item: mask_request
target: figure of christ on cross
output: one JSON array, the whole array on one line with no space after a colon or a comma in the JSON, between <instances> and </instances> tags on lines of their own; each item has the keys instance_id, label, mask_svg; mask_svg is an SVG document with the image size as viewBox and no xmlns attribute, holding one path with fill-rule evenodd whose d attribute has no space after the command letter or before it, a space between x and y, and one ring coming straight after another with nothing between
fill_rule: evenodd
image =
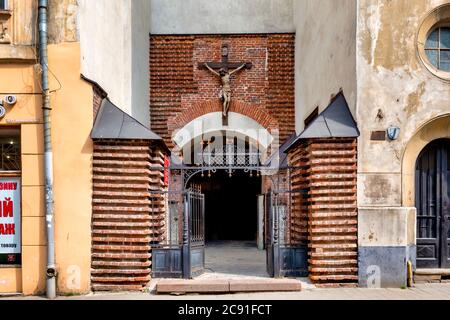
<instances>
[{"instance_id":1,"label":"figure of christ on cross","mask_svg":"<svg viewBox=\"0 0 450 320\"><path fill-rule=\"evenodd\" d=\"M222 90L221 95L223 102L223 118L227 118L231 101L231 86L230 84L231 80L231 76L236 73L243 69L246 65L245 63L235 70L226 72L223 68L218 73L207 64L209 63L205 63L206 68L207 68L214 74L221 78L222 84Z\"/></svg>"},{"instance_id":2,"label":"figure of christ on cross","mask_svg":"<svg viewBox=\"0 0 450 320\"><path fill-rule=\"evenodd\" d=\"M222 62L209 62L203 63L198 66L201 68L205 68L220 78L222 82L222 86L221 97L223 101L223 116L224 124L227 124L228 120L227 120L230 107L232 91L231 88L231 76L236 73L244 69L252 69L252 63L232 63L228 62L229 50L229 46L225 44L222 48Z\"/></svg>"}]
</instances>

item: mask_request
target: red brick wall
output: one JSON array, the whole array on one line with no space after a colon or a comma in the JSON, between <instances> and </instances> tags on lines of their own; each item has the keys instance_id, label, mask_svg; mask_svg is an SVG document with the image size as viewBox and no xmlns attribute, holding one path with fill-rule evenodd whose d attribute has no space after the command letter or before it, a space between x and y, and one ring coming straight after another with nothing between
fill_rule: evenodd
<instances>
[{"instance_id":1,"label":"red brick wall","mask_svg":"<svg viewBox=\"0 0 450 320\"><path fill-rule=\"evenodd\" d=\"M252 118L268 129L280 129L280 138L282 142L295 131L295 83L294 79L295 49L295 36L291 34L265 34L263 35L231 35L227 36L213 35L189 36L150 36L150 110L152 130L163 137L168 145L172 146L171 137L174 130L180 128L201 115L222 110L219 94L221 89L220 79L206 70L198 70L198 63L214 61L221 61L221 46L228 43L230 47L229 62L251 62L254 67L250 70L245 70L232 77L232 103L229 111L241 113Z\"/></svg>"},{"instance_id":2,"label":"red brick wall","mask_svg":"<svg viewBox=\"0 0 450 320\"><path fill-rule=\"evenodd\" d=\"M92 266L91 270L92 290L97 291L108 291L141 290L150 282L151 266L151 249L150 242L155 241L161 241L164 234L164 216L163 211L154 209L162 202L161 196L152 196L151 201L149 190L162 190L164 186L163 179L163 173L158 170L151 170L152 167L164 167L164 153L150 142L129 140L123 141L107 140L109 141L94 141L93 172L92 255Z\"/></svg>"},{"instance_id":3,"label":"red brick wall","mask_svg":"<svg viewBox=\"0 0 450 320\"><path fill-rule=\"evenodd\" d=\"M358 222L357 201L357 143L356 139L335 138L337 139L313 139L304 141L290 152L289 156L290 164L296 166L305 166L304 173L293 179L293 189L308 189L308 198L304 200L297 198L296 212L291 223L291 230L293 237L304 241L307 236L309 251L309 268L311 280L319 286L356 286L358 279L357 226Z\"/></svg>"}]
</instances>

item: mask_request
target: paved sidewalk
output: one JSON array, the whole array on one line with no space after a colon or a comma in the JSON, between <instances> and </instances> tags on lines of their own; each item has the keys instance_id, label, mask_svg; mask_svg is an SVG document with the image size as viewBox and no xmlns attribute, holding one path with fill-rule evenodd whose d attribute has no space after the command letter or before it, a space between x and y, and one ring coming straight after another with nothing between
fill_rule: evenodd
<instances>
[{"instance_id":1,"label":"paved sidewalk","mask_svg":"<svg viewBox=\"0 0 450 320\"><path fill-rule=\"evenodd\" d=\"M307 289L301 292L295 293L265 293L243 294L221 295L189 295L181 296L159 295L158 296L146 293L91 294L91 295L75 297L59 297L58 300L450 300L450 284L421 284L411 289L362 289L358 288L322 289ZM22 298L3 298L6 299L40 300L45 298L33 297L24 297Z\"/></svg>"},{"instance_id":2,"label":"paved sidewalk","mask_svg":"<svg viewBox=\"0 0 450 320\"><path fill-rule=\"evenodd\" d=\"M198 280L217 279L221 279L225 278L230 279L236 278L241 279L254 279L269 278L266 269L266 251L257 250L256 242L247 242L229 241L227 242L216 242L208 243L206 247L205 258L205 273L197 278Z\"/></svg>"}]
</instances>

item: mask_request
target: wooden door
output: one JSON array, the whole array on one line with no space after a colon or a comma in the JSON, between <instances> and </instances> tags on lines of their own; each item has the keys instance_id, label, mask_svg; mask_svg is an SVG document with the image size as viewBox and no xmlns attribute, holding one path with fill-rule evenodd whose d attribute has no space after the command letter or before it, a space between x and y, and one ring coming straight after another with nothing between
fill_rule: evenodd
<instances>
[{"instance_id":1,"label":"wooden door","mask_svg":"<svg viewBox=\"0 0 450 320\"><path fill-rule=\"evenodd\" d=\"M450 159L449 155L450 145L450 139L440 139L429 144L423 151L418 159L416 167L416 196L417 218L417 264L418 268L446 268L450 267L450 232L449 228L450 208L450 191L449 187L450 177Z\"/></svg>"}]
</instances>

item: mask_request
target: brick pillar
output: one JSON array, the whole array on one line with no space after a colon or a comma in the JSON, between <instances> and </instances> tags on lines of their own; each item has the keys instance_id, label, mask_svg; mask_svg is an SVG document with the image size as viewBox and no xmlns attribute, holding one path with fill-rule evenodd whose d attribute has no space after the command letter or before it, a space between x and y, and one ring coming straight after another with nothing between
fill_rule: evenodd
<instances>
[{"instance_id":1,"label":"brick pillar","mask_svg":"<svg viewBox=\"0 0 450 320\"><path fill-rule=\"evenodd\" d=\"M305 188L308 192L308 197L296 199L295 220L292 224L293 232L300 240L305 238L305 219L308 226L307 230L309 253L309 268L311 281L320 286L356 286L358 279L357 226L357 143L356 139L333 138L335 139L312 139L304 141L291 151L290 156L291 165L304 167L305 169L294 175L292 181L293 188Z\"/></svg>"},{"instance_id":2,"label":"brick pillar","mask_svg":"<svg viewBox=\"0 0 450 320\"><path fill-rule=\"evenodd\" d=\"M151 212L149 190L163 190L163 173L159 170L150 170L155 166L162 167L164 155L158 148L148 141L108 141L94 141L93 178L92 252L92 270L91 278L93 291L141 290L150 282L151 262L151 242L160 240L164 232L164 212Z\"/></svg>"},{"instance_id":3,"label":"brick pillar","mask_svg":"<svg viewBox=\"0 0 450 320\"><path fill-rule=\"evenodd\" d=\"M302 244L306 244L308 241L308 194L294 192L292 195L292 208L290 226L291 239L293 243ZM307 150L303 146L303 142L300 146L293 150L289 156L290 162L295 167L291 169L291 187L293 191L301 191L308 190L309 187L307 174L308 158Z\"/></svg>"}]
</instances>

